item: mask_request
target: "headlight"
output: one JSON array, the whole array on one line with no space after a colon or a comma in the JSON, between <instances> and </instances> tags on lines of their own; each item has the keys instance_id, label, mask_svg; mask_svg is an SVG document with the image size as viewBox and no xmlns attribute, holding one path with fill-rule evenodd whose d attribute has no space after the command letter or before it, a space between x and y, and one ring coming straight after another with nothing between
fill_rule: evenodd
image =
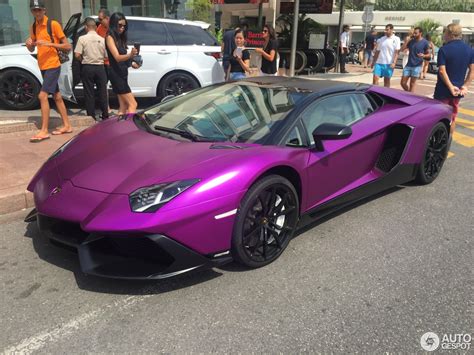
<instances>
[{"instance_id":1,"label":"headlight","mask_svg":"<svg viewBox=\"0 0 474 355\"><path fill-rule=\"evenodd\" d=\"M199 179L193 179L189 180L184 180L171 183L167 183L141 188L130 194L129 199L132 211L137 212L155 212L166 203L190 187L199 182Z\"/></svg>"}]
</instances>

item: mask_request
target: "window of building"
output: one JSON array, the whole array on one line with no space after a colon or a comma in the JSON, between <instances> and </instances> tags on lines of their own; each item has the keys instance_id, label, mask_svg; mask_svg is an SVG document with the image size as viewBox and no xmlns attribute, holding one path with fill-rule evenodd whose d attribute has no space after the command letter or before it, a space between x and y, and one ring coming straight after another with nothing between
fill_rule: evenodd
<instances>
[{"instance_id":1,"label":"window of building","mask_svg":"<svg viewBox=\"0 0 474 355\"><path fill-rule=\"evenodd\" d=\"M18 43L24 43L29 35L29 28L33 21L29 8L29 2L24 0L4 0L0 2L0 46Z\"/></svg>"}]
</instances>

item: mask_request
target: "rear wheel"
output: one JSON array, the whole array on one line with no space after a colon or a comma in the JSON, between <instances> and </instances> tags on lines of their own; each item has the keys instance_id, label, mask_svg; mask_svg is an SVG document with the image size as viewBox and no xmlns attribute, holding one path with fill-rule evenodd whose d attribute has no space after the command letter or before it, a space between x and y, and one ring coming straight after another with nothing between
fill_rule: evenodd
<instances>
[{"instance_id":1,"label":"rear wheel","mask_svg":"<svg viewBox=\"0 0 474 355\"><path fill-rule=\"evenodd\" d=\"M449 138L448 131L445 124L440 121L432 130L427 141L424 152L421 164L420 164L416 180L419 184L428 184L434 181L439 174L446 159L448 151L448 142Z\"/></svg>"},{"instance_id":2,"label":"rear wheel","mask_svg":"<svg viewBox=\"0 0 474 355\"><path fill-rule=\"evenodd\" d=\"M199 83L194 77L187 73L183 72L174 72L167 75L160 83L158 89L158 96L161 98L171 95L177 96L181 94L195 89L200 87Z\"/></svg>"},{"instance_id":3,"label":"rear wheel","mask_svg":"<svg viewBox=\"0 0 474 355\"><path fill-rule=\"evenodd\" d=\"M241 202L234 227L231 252L234 260L246 266L254 268L266 265L277 259L287 246L295 231L299 216L299 202L294 186L286 179L278 175L270 175L260 180L252 186Z\"/></svg>"},{"instance_id":4,"label":"rear wheel","mask_svg":"<svg viewBox=\"0 0 474 355\"><path fill-rule=\"evenodd\" d=\"M40 84L36 78L31 74L25 71L17 69L9 69L0 74L0 101L7 109L14 110L30 110L39 106L38 96L40 89Z\"/></svg>"}]
</instances>

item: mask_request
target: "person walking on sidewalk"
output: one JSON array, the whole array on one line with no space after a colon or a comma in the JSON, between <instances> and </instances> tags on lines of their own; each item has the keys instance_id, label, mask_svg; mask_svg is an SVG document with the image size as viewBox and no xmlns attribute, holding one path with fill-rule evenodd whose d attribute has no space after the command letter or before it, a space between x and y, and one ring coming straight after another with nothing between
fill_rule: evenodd
<instances>
[{"instance_id":1,"label":"person walking on sidewalk","mask_svg":"<svg viewBox=\"0 0 474 355\"><path fill-rule=\"evenodd\" d=\"M350 42L350 26L348 25L344 25L343 27L343 31L340 36L339 57L340 55L340 73L348 73L345 68L346 61L347 56L349 52Z\"/></svg>"},{"instance_id":2,"label":"person walking on sidewalk","mask_svg":"<svg viewBox=\"0 0 474 355\"><path fill-rule=\"evenodd\" d=\"M278 42L277 42L274 28L270 25L264 25L262 32L262 38L264 39L264 43L263 48L256 48L255 51L257 54L261 55L261 69L262 75L271 76L276 75L277 71L277 58Z\"/></svg>"},{"instance_id":3,"label":"person walking on sidewalk","mask_svg":"<svg viewBox=\"0 0 474 355\"><path fill-rule=\"evenodd\" d=\"M364 44L364 68L366 68L371 65L371 61L376 43L377 39L377 33L373 28L372 31L366 36Z\"/></svg>"},{"instance_id":4,"label":"person walking on sidewalk","mask_svg":"<svg viewBox=\"0 0 474 355\"><path fill-rule=\"evenodd\" d=\"M234 38L235 34L240 28L238 25L235 29L230 29L224 32L221 48L223 59L223 68L225 75L225 81L229 80L228 73L229 73L230 61L233 55L235 48L235 42Z\"/></svg>"},{"instance_id":5,"label":"person walking on sidewalk","mask_svg":"<svg viewBox=\"0 0 474 355\"><path fill-rule=\"evenodd\" d=\"M433 58L434 60L435 52L435 46L432 41L431 38L430 34L426 34L425 39L428 41L429 45L430 57L428 58L424 58L422 72L420 79L424 80L428 71L430 62Z\"/></svg>"},{"instance_id":6,"label":"person walking on sidewalk","mask_svg":"<svg viewBox=\"0 0 474 355\"><path fill-rule=\"evenodd\" d=\"M58 51L71 51L71 45L68 41L60 25L57 21L51 20L46 16L46 9L43 0L32 0L30 3L30 9L35 21L30 30L30 36L25 43L28 50L32 53L37 46L37 60L43 79L43 83L38 98L40 102L42 123L41 130L29 140L30 142L37 143L50 138L48 130L50 111L50 107L47 95L52 94L58 110L63 122L63 126L53 131L52 135L58 135L72 132L72 130L65 105L60 93L58 84L61 68L61 63L59 59Z\"/></svg>"},{"instance_id":7,"label":"person walking on sidewalk","mask_svg":"<svg viewBox=\"0 0 474 355\"><path fill-rule=\"evenodd\" d=\"M379 78L384 77L384 86L389 88L392 75L397 62L399 52L401 48L399 37L395 36L392 24L387 24L385 28L385 35L378 40L377 43L374 58L371 67L373 67L373 84L378 86Z\"/></svg>"},{"instance_id":8,"label":"person walking on sidewalk","mask_svg":"<svg viewBox=\"0 0 474 355\"><path fill-rule=\"evenodd\" d=\"M116 12L111 15L109 23L109 31L106 40L106 47L110 64L110 79L114 93L117 94L119 102L119 115L136 112L137 103L128 84L128 69L131 65L135 69L139 68L138 63L132 62L132 58L139 53L135 47L127 54L127 33L128 27L126 18L122 13Z\"/></svg>"},{"instance_id":9,"label":"person walking on sidewalk","mask_svg":"<svg viewBox=\"0 0 474 355\"><path fill-rule=\"evenodd\" d=\"M229 76L230 80L237 80L247 78L245 73L250 71L250 54L248 50L244 48L245 39L243 30L239 29L235 31L234 39L236 48L235 47L234 51L230 60L229 72Z\"/></svg>"},{"instance_id":10,"label":"person walking on sidewalk","mask_svg":"<svg viewBox=\"0 0 474 355\"><path fill-rule=\"evenodd\" d=\"M462 41L462 26L452 23L445 28L444 35L445 44L439 50L437 59L438 71L437 81L434 93L434 98L450 105L453 109L452 119L455 120L458 112L459 101L468 93L468 88L474 78L474 50ZM453 124L452 129L455 129Z\"/></svg>"},{"instance_id":11,"label":"person walking on sidewalk","mask_svg":"<svg viewBox=\"0 0 474 355\"><path fill-rule=\"evenodd\" d=\"M93 18L88 17L85 21L85 26L87 34L79 38L74 53L76 58L81 61L82 66L81 73L81 78L83 83L86 108L87 114L96 120L95 111L95 95L94 84L97 88L99 104L102 112L102 120L107 119L108 115L107 90L107 78L104 63L104 58L108 56L105 47L105 40L96 33L97 26Z\"/></svg>"},{"instance_id":12,"label":"person walking on sidewalk","mask_svg":"<svg viewBox=\"0 0 474 355\"><path fill-rule=\"evenodd\" d=\"M416 80L419 78L422 71L423 60L426 58L431 58L431 54L429 52L429 43L423 37L423 33L421 27L415 27L413 34L410 38L405 41L400 51L404 51L408 48L409 52L407 65L404 67L401 82L402 88L406 91L414 92L415 90Z\"/></svg>"}]
</instances>

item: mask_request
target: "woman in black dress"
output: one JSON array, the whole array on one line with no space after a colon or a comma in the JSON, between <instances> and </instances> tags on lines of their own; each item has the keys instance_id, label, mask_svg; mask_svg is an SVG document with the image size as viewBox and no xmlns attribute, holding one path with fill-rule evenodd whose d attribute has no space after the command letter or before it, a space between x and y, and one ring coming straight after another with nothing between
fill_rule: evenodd
<instances>
[{"instance_id":1,"label":"woman in black dress","mask_svg":"<svg viewBox=\"0 0 474 355\"><path fill-rule=\"evenodd\" d=\"M232 80L236 80L243 79L246 77L245 73L250 71L250 54L248 50L244 48L245 39L243 30L239 29L234 32L234 39L236 48L233 52L229 62L229 73L228 77Z\"/></svg>"},{"instance_id":2,"label":"woman in black dress","mask_svg":"<svg viewBox=\"0 0 474 355\"><path fill-rule=\"evenodd\" d=\"M277 72L277 55L278 45L273 27L269 25L265 25L262 31L262 36L265 41L263 48L259 48L255 49L256 53L261 54L262 58L261 69L263 75L275 75Z\"/></svg>"},{"instance_id":3,"label":"woman in black dress","mask_svg":"<svg viewBox=\"0 0 474 355\"><path fill-rule=\"evenodd\" d=\"M106 47L110 65L110 74L109 79L112 85L113 92L117 95L120 105L118 114L136 113L137 103L128 84L128 68L131 66L136 69L140 66L131 60L139 52L134 48L127 54L127 31L128 27L126 18L122 13L116 12L111 15L109 22L109 31L106 40Z\"/></svg>"}]
</instances>

